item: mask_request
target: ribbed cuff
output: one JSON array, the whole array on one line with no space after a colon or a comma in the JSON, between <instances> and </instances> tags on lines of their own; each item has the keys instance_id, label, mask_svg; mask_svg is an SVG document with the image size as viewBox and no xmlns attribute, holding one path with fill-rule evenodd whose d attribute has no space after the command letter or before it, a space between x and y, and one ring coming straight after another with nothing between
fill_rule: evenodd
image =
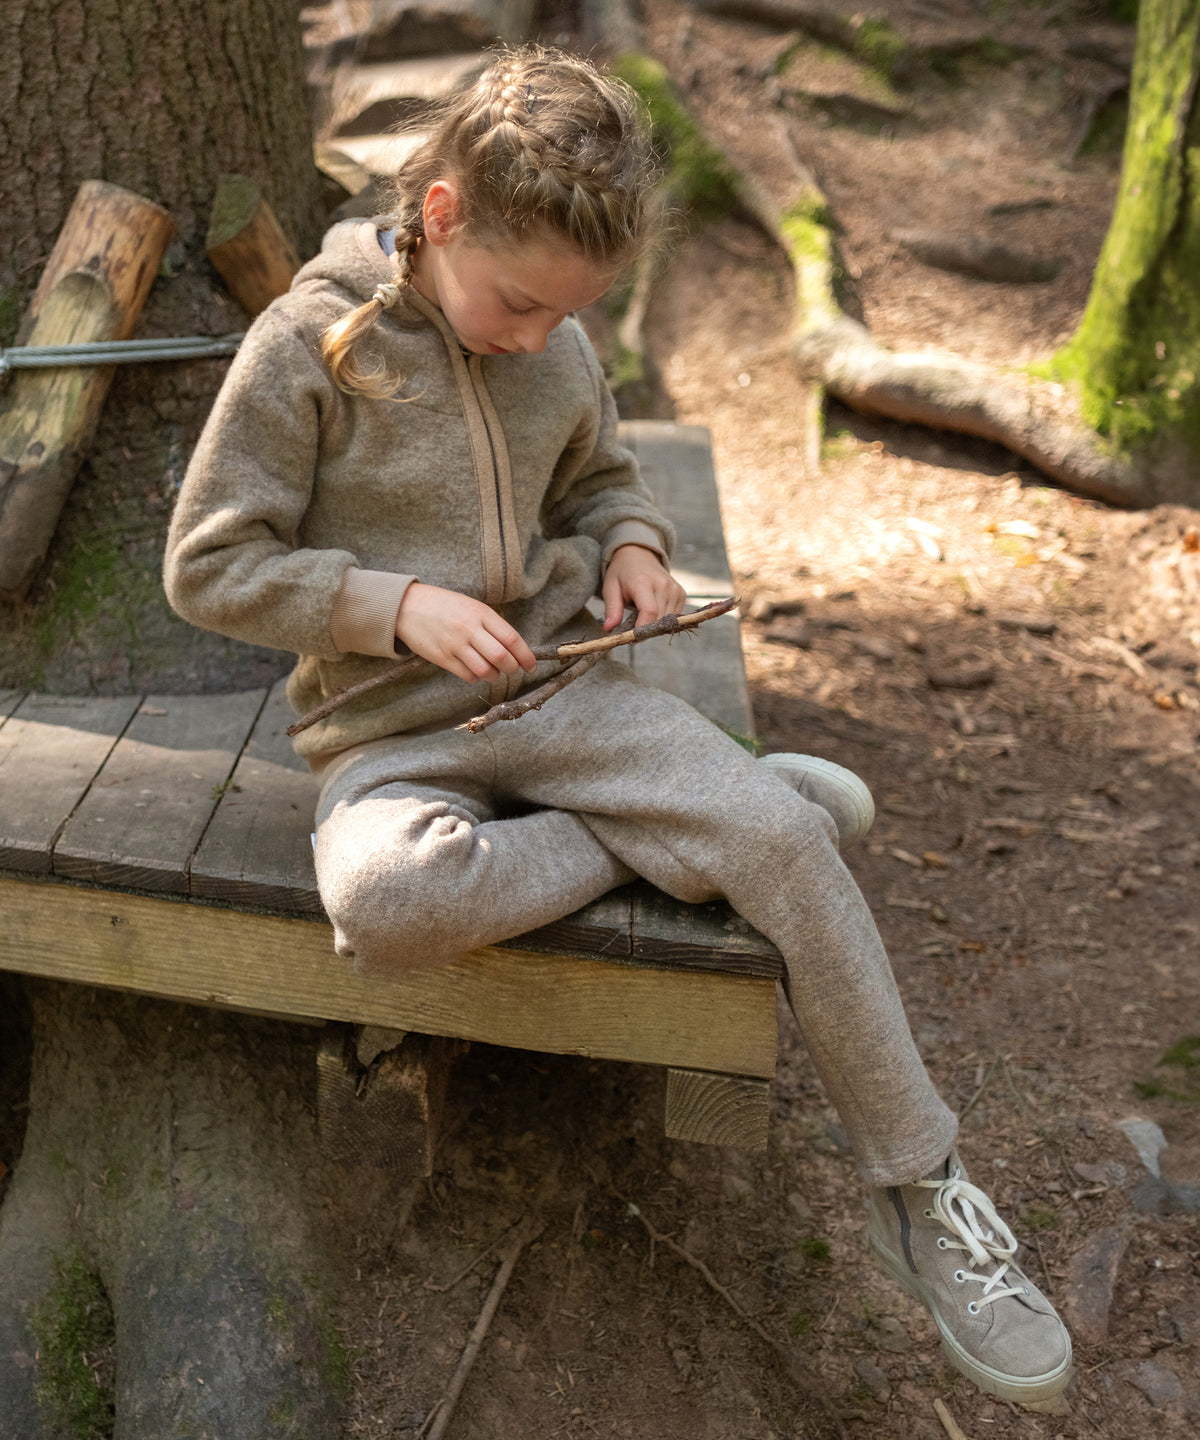
<instances>
[{"instance_id":1,"label":"ribbed cuff","mask_svg":"<svg viewBox=\"0 0 1200 1440\"><path fill-rule=\"evenodd\" d=\"M649 548L658 554L664 565L668 567L668 555L664 539L661 533L645 522L633 519L619 522L610 529L605 537L602 548L602 565L607 566L617 548L623 545L633 543Z\"/></svg>"},{"instance_id":2,"label":"ribbed cuff","mask_svg":"<svg viewBox=\"0 0 1200 1440\"><path fill-rule=\"evenodd\" d=\"M396 621L399 607L408 587L416 577L349 567L346 571L333 605L330 628L334 644L340 652L391 658L395 657Z\"/></svg>"}]
</instances>

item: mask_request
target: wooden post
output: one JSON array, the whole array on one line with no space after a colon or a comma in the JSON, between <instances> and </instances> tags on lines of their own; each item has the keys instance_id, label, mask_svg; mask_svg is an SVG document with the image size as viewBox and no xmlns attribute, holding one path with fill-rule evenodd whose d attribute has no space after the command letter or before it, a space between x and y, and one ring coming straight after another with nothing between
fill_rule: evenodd
<instances>
[{"instance_id":1,"label":"wooden post","mask_svg":"<svg viewBox=\"0 0 1200 1440\"><path fill-rule=\"evenodd\" d=\"M175 228L171 215L153 202L103 181L87 181L80 187L21 327L19 343L44 346L129 338ZM113 373L111 365L17 370L0 405L0 599L21 598L44 558L77 470L93 437Z\"/></svg>"},{"instance_id":2,"label":"wooden post","mask_svg":"<svg viewBox=\"0 0 1200 1440\"><path fill-rule=\"evenodd\" d=\"M219 180L206 240L206 254L239 304L254 317L288 289L301 261L255 181L243 176L224 175Z\"/></svg>"}]
</instances>

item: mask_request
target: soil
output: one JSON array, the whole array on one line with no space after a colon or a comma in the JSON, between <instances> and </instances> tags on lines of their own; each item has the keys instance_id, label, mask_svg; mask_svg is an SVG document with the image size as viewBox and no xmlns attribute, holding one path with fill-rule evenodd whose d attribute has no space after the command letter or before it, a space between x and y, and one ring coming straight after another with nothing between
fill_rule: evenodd
<instances>
[{"instance_id":1,"label":"soil","mask_svg":"<svg viewBox=\"0 0 1200 1440\"><path fill-rule=\"evenodd\" d=\"M820 465L806 468L808 396L786 353L791 293L784 261L752 225L728 216L683 239L650 311L649 339L671 416L711 428L759 738L765 749L821 753L861 773L875 794L879 818L866 842L846 857L874 909L931 1074L963 1119L962 1156L1024 1242L1023 1264L1074 1317L1078 1373L1064 1415L1033 1414L983 1396L945 1363L931 1321L869 1261L854 1161L785 1009L769 1149L762 1157L663 1139L664 1078L652 1069L476 1047L457 1063L433 1178L394 1186L381 1203L335 1181L331 1212L348 1262L338 1321L354 1372L349 1435L417 1438L449 1380L486 1297L510 1228L534 1210L546 1227L522 1254L449 1429L453 1440L612 1436L659 1440L770 1440L774 1437L941 1440L938 1400L971 1440L1191 1438L1200 1422L1197 1201L1200 1196L1200 948L1197 738L1200 727L1200 511L1119 512L1057 490L1002 449L828 409ZM844 57L807 42L775 73L794 36L649 0L647 36L712 137L783 193L790 182L781 124L829 197L856 303L876 337L899 350L938 349L1018 367L1047 356L1077 325L1114 196L1120 157L1102 146L1075 156L1084 96L1111 68L1066 53L1084 33L1129 47L1130 31L1064 5L1043 13L916 0L863 10L930 33L954 24L1033 47L1007 65L970 60L897 93ZM992 285L918 265L889 234L907 227L985 235L1065 262L1047 285ZM1106 1234L1122 1253L1107 1309L1094 1310L1080 1272L1088 1247ZM1136 1117L1162 1127L1156 1179L1120 1124ZM851 93L907 112L881 122L827 98ZM647 1224L706 1265L717 1285L650 1234ZM729 1298L791 1353L791 1365L732 1309Z\"/></svg>"},{"instance_id":2,"label":"soil","mask_svg":"<svg viewBox=\"0 0 1200 1440\"><path fill-rule=\"evenodd\" d=\"M819 470L804 471L806 394L785 353L791 295L784 262L753 226L728 217L683 241L651 310L648 339L675 419L712 429L732 569L745 604L743 636L759 738L766 749L816 752L853 768L871 784L880 813L866 844L846 857L878 917L921 1049L944 1097L964 1115L961 1152L1021 1238L1028 1271L1076 1316L1077 1376L1065 1415L1037 1415L982 1396L944 1362L931 1321L870 1262L855 1166L786 1010L769 1150L761 1158L662 1138L663 1079L651 1070L475 1047L455 1072L436 1175L385 1215L362 1216L343 1326L356 1363L353 1435L415 1436L447 1382L489 1289L508 1228L536 1208L547 1229L523 1254L450 1428L460 1437L607 1436L757 1440L836 1434L823 1397L850 1437L941 1438L938 1399L970 1438L1194 1436L1199 1421L1196 1187L1200 1182L1200 1097L1185 1040L1200 1034L1196 738L1200 727L1200 512L1177 508L1125 514L1057 490L1003 449L829 409ZM646 14L650 41L712 137L762 180L787 187L780 122L829 198L858 305L876 337L898 350L943 350L1017 367L1048 356L1076 327L1112 205L1120 158L1109 148L1075 158L1083 95L1102 67L1064 54L1081 25L1053 26L1022 7L998 22L968 7L937 6L975 29L1034 46L1032 55L887 97L910 114L885 129L829 123L815 104L775 103L782 85L879 97L879 82L834 52L806 44L779 78L773 61L796 38L656 0ZM888 235L903 227L982 235L1065 262L1051 284L993 285L918 265ZM1124 1247L1106 1323L1089 1312L1076 1257L1106 1234ZM794 1358L805 1388L697 1270L651 1239L642 1219L686 1248ZM1137 1116L1159 1124L1167 1141L1156 1185L1120 1123ZM973 671L980 684L936 689L929 677ZM1087 30L1130 44L1130 31L1085 19Z\"/></svg>"}]
</instances>

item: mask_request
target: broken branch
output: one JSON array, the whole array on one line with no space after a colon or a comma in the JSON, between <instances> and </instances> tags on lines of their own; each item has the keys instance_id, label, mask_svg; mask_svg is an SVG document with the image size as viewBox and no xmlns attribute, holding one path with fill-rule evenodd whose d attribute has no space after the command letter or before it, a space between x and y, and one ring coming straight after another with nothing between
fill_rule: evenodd
<instances>
[{"instance_id":1,"label":"broken branch","mask_svg":"<svg viewBox=\"0 0 1200 1440\"><path fill-rule=\"evenodd\" d=\"M449 1425L456 1404L477 1358L518 1260L525 1247L538 1237L544 1228L544 1221L532 1219L521 1225L504 1253L503 1259L487 1298L444 1394L436 1403L420 1433L428 1436L428 1440L440 1440Z\"/></svg>"},{"instance_id":2,"label":"broken branch","mask_svg":"<svg viewBox=\"0 0 1200 1440\"><path fill-rule=\"evenodd\" d=\"M610 1185L611 1193L626 1206L629 1217L638 1219L650 1238L652 1246L656 1244L663 1245L700 1273L706 1282L726 1303L743 1322L747 1325L766 1343L791 1379L814 1404L818 1405L834 1426L839 1437L845 1440L846 1432L839 1415L827 1398L815 1389L800 1371L796 1357L789 1347L771 1335L760 1323L747 1313L728 1289L718 1281L706 1264L670 1236L658 1231L643 1213L639 1207Z\"/></svg>"},{"instance_id":3,"label":"broken branch","mask_svg":"<svg viewBox=\"0 0 1200 1440\"><path fill-rule=\"evenodd\" d=\"M592 665L605 652L622 645L635 644L654 638L683 632L733 609L740 602L737 596L709 603L692 613L669 615L642 626L634 626L632 621L623 621L618 628L604 636L558 644L548 644L531 647L535 660L570 660L580 656L593 655ZM425 661L420 656L412 655L374 677L343 690L304 715L287 729L288 736L297 735L345 705L378 687L400 678ZM548 683L556 687L527 709L538 708L548 698L590 668L590 664L582 669L573 666ZM487 717L477 717L466 725L470 730L487 728L475 722ZM494 718L517 718L507 715ZM529 699L541 693L537 690Z\"/></svg>"}]
</instances>

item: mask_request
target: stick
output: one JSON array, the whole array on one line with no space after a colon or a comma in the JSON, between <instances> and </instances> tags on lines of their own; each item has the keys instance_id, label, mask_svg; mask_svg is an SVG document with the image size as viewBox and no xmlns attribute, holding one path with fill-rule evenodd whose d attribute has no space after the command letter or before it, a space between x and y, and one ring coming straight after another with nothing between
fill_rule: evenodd
<instances>
[{"instance_id":1,"label":"stick","mask_svg":"<svg viewBox=\"0 0 1200 1440\"><path fill-rule=\"evenodd\" d=\"M514 700L500 703L481 715L474 717L458 728L467 730L471 733L479 733L493 724L503 720L514 720L531 711L540 709L542 705L592 668L601 658L598 653L585 656L566 668L540 688Z\"/></svg>"},{"instance_id":2,"label":"stick","mask_svg":"<svg viewBox=\"0 0 1200 1440\"><path fill-rule=\"evenodd\" d=\"M834 1426L839 1437L845 1440L846 1432L839 1415L827 1398L814 1389L798 1368L795 1357L789 1347L776 1339L756 1320L744 1310L729 1290L717 1280L705 1263L669 1236L657 1231L638 1206L610 1186L613 1195L625 1204L630 1215L638 1219L647 1232L652 1244L664 1245L702 1275L706 1282L767 1345L788 1374L806 1396L821 1409Z\"/></svg>"},{"instance_id":3,"label":"stick","mask_svg":"<svg viewBox=\"0 0 1200 1440\"><path fill-rule=\"evenodd\" d=\"M934 1398L933 1407L950 1440L970 1440L960 1428L940 1398Z\"/></svg>"},{"instance_id":4,"label":"stick","mask_svg":"<svg viewBox=\"0 0 1200 1440\"><path fill-rule=\"evenodd\" d=\"M604 652L622 645L633 644L663 635L685 633L703 621L725 613L737 603L736 597L716 602L688 615L670 615L641 627L620 629L600 639L570 643L557 647L537 647L533 653L539 658L551 658L539 654L539 650L548 650L554 655L580 655L585 657L562 671L549 682L535 691L511 701L502 702L480 716L476 716L460 727L477 734L500 720L514 720L531 711L540 709L544 703L592 668Z\"/></svg>"},{"instance_id":5,"label":"stick","mask_svg":"<svg viewBox=\"0 0 1200 1440\"><path fill-rule=\"evenodd\" d=\"M631 621L624 621L613 631L601 637L570 642L557 645L548 644L531 647L535 660L567 659L590 654L599 655L618 646L640 643L646 640L683 632L733 609L739 602L739 597L730 597L707 605L696 611L686 614L669 615L643 626L634 626ZM345 705L378 687L400 678L425 661L413 654L374 677L343 690L304 715L287 729L287 735L295 736Z\"/></svg>"},{"instance_id":6,"label":"stick","mask_svg":"<svg viewBox=\"0 0 1200 1440\"><path fill-rule=\"evenodd\" d=\"M544 1222L539 1219L523 1223L504 1253L501 1265L479 1316L445 1392L435 1405L418 1435L418 1439L428 1433L428 1440L441 1440L451 1420L455 1406L478 1355L522 1250L542 1233Z\"/></svg>"}]
</instances>

